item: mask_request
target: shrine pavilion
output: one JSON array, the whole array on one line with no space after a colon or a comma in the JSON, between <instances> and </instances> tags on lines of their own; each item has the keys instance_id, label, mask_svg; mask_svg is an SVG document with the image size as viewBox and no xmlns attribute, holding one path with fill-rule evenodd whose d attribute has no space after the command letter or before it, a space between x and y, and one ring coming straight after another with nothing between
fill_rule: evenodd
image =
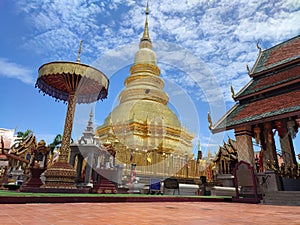
<instances>
[{"instance_id":1,"label":"shrine pavilion","mask_svg":"<svg viewBox=\"0 0 300 225\"><path fill-rule=\"evenodd\" d=\"M296 136L300 125L300 35L263 51L257 44L259 51L259 55L252 69L247 66L248 72L251 79L249 83L236 94L232 91L233 97L236 103L217 123L211 126L212 133L216 133L234 129L237 148L238 159L249 163L254 166L256 161L259 160L260 171L272 169L294 178L299 177L299 173L293 141ZM256 143L261 149L260 158L255 160L253 144L254 138ZM278 155L282 156L283 162L280 166L278 163ZM275 137L278 135L280 146L276 147ZM281 151L276 150L281 148Z\"/></svg>"}]
</instances>

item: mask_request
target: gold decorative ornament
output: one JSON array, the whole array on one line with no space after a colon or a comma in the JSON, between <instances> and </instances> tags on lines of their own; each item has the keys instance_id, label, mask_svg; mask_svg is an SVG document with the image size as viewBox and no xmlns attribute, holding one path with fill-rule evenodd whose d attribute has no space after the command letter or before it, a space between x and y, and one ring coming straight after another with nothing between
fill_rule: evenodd
<instances>
[{"instance_id":1,"label":"gold decorative ornament","mask_svg":"<svg viewBox=\"0 0 300 225\"><path fill-rule=\"evenodd\" d=\"M212 127L213 124L212 119L209 111L208 114L208 116L209 128L211 131Z\"/></svg>"},{"instance_id":2,"label":"gold decorative ornament","mask_svg":"<svg viewBox=\"0 0 300 225\"><path fill-rule=\"evenodd\" d=\"M235 94L234 89L232 85L232 83L230 87L231 89L232 98L235 99Z\"/></svg>"},{"instance_id":3,"label":"gold decorative ornament","mask_svg":"<svg viewBox=\"0 0 300 225\"><path fill-rule=\"evenodd\" d=\"M251 73L250 69L247 63L246 66L248 74L249 76Z\"/></svg>"}]
</instances>

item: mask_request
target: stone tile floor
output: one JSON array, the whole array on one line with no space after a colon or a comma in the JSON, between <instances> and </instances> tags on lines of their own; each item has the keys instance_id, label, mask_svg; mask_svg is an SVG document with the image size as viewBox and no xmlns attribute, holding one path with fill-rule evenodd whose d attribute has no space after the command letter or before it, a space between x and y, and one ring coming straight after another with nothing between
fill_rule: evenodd
<instances>
[{"instance_id":1,"label":"stone tile floor","mask_svg":"<svg viewBox=\"0 0 300 225\"><path fill-rule=\"evenodd\" d=\"M31 225L77 225L81 224L88 225L100 224L109 225L158 225L162 224L179 225L197 225L214 224L212 225L241 224L259 224L263 225L274 224L300 225L300 207L296 206L281 206L254 204L232 203L189 202L153 202L151 203L72 203L58 204L54 203L50 204L0 204L0 225L14 225L18 224Z\"/></svg>"}]
</instances>

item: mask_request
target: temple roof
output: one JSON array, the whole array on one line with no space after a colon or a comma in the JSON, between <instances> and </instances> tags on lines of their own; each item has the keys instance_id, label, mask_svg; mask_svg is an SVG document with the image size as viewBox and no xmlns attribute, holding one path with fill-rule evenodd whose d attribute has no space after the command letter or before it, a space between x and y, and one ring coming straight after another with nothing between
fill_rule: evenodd
<instances>
[{"instance_id":1,"label":"temple roof","mask_svg":"<svg viewBox=\"0 0 300 225\"><path fill-rule=\"evenodd\" d=\"M288 70L286 68L282 70L271 73L266 74L262 76L256 78L252 80L251 81L246 88L242 90L239 94L235 96L236 100L239 100L250 96L251 95L257 95L259 91L261 93L266 92L275 88L286 86L290 85L294 83L299 82L300 78L300 67L296 65L292 65Z\"/></svg>"},{"instance_id":2,"label":"temple roof","mask_svg":"<svg viewBox=\"0 0 300 225\"><path fill-rule=\"evenodd\" d=\"M300 111L300 105L299 101L300 97L300 89L293 92L289 92L267 98L265 98L245 104L241 104L237 103L233 108L212 127L212 132L215 133L227 130L229 130L242 125L251 125L256 124L263 121L270 121L276 119L286 118L288 116L292 116L299 115Z\"/></svg>"},{"instance_id":3,"label":"temple roof","mask_svg":"<svg viewBox=\"0 0 300 225\"><path fill-rule=\"evenodd\" d=\"M244 125L253 125L262 122L271 121L288 117L289 116L300 116L300 36L297 36L289 40L266 50L262 51L260 49L260 54L250 74L251 80L238 94L234 96L236 102L235 106L226 113L211 129L213 133L215 133L231 129Z\"/></svg>"},{"instance_id":4,"label":"temple roof","mask_svg":"<svg viewBox=\"0 0 300 225\"><path fill-rule=\"evenodd\" d=\"M292 61L300 58L300 35L279 44L268 49L261 51L259 56L254 66L251 71L251 76L255 76L254 75L261 72L278 66Z\"/></svg>"},{"instance_id":5,"label":"temple roof","mask_svg":"<svg viewBox=\"0 0 300 225\"><path fill-rule=\"evenodd\" d=\"M219 149L217 153L216 154L215 158L212 160L215 162L219 161L222 158L226 159L228 161L233 160L237 160L237 154L236 141L235 141L232 139L228 138L228 143L223 142L223 146L219 146Z\"/></svg>"}]
</instances>

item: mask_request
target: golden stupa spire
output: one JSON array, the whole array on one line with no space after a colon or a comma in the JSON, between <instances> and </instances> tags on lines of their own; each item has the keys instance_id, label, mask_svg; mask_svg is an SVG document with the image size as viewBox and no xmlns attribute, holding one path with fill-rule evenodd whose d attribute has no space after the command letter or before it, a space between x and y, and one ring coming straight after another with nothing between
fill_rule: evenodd
<instances>
[{"instance_id":1,"label":"golden stupa spire","mask_svg":"<svg viewBox=\"0 0 300 225\"><path fill-rule=\"evenodd\" d=\"M145 23L143 37L142 35L141 41L148 40L146 41L151 41L150 39L148 25L148 16L149 12L148 1L147 4L145 12L146 14L146 19Z\"/></svg>"},{"instance_id":2,"label":"golden stupa spire","mask_svg":"<svg viewBox=\"0 0 300 225\"><path fill-rule=\"evenodd\" d=\"M197 160L199 163L202 158L202 154L200 142L200 139L198 139L198 153Z\"/></svg>"},{"instance_id":3,"label":"golden stupa spire","mask_svg":"<svg viewBox=\"0 0 300 225\"><path fill-rule=\"evenodd\" d=\"M149 9L148 5L148 1L147 0L147 4L145 12L146 16L145 24L144 29L143 35L140 41L140 48L142 48L146 47L152 49L152 47L151 40L149 35L148 20Z\"/></svg>"}]
</instances>

